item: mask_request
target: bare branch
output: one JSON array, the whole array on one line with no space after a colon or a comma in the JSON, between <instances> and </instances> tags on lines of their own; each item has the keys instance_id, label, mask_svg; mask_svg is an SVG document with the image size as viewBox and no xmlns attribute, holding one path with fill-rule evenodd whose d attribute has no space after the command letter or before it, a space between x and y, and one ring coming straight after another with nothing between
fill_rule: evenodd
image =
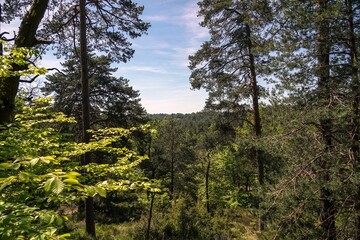
<instances>
[{"instance_id":1,"label":"bare branch","mask_svg":"<svg viewBox=\"0 0 360 240\"><path fill-rule=\"evenodd\" d=\"M11 33L6 32L2 32L0 35L0 39L7 42L12 41L16 40L15 39L15 37L9 39L9 38L4 37L4 35L9 34Z\"/></svg>"},{"instance_id":2,"label":"bare branch","mask_svg":"<svg viewBox=\"0 0 360 240\"><path fill-rule=\"evenodd\" d=\"M66 74L57 68L47 68L48 71L56 71L64 76L66 76Z\"/></svg>"},{"instance_id":3,"label":"bare branch","mask_svg":"<svg viewBox=\"0 0 360 240\"><path fill-rule=\"evenodd\" d=\"M31 83L35 81L40 75L37 75L35 76L29 80L26 80L20 79L19 82L24 83Z\"/></svg>"}]
</instances>

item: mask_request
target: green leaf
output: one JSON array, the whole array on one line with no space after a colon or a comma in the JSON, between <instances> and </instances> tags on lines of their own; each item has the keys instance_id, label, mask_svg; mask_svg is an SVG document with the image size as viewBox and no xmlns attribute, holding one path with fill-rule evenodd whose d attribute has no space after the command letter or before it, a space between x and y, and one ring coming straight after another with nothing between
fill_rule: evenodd
<instances>
[{"instance_id":1,"label":"green leaf","mask_svg":"<svg viewBox=\"0 0 360 240\"><path fill-rule=\"evenodd\" d=\"M68 178L75 178L79 176L81 176L81 174L77 172L72 171L72 172L65 173L67 174L65 176Z\"/></svg>"},{"instance_id":2,"label":"green leaf","mask_svg":"<svg viewBox=\"0 0 360 240\"><path fill-rule=\"evenodd\" d=\"M64 183L72 185L81 185L79 181L77 179L73 178L70 178L63 180Z\"/></svg>"},{"instance_id":3,"label":"green leaf","mask_svg":"<svg viewBox=\"0 0 360 240\"><path fill-rule=\"evenodd\" d=\"M84 189L85 192L88 196L93 197L97 194L97 193L94 186L85 186Z\"/></svg>"},{"instance_id":4,"label":"green leaf","mask_svg":"<svg viewBox=\"0 0 360 240\"><path fill-rule=\"evenodd\" d=\"M54 214L51 214L50 212L46 212L40 215L40 217L42 222L48 225L52 224L54 222L55 218Z\"/></svg>"},{"instance_id":5,"label":"green leaf","mask_svg":"<svg viewBox=\"0 0 360 240\"><path fill-rule=\"evenodd\" d=\"M27 182L30 180L31 174L27 172L20 172L18 176L18 178L20 181Z\"/></svg>"},{"instance_id":6,"label":"green leaf","mask_svg":"<svg viewBox=\"0 0 360 240\"><path fill-rule=\"evenodd\" d=\"M30 165L32 166L36 165L39 161L40 160L37 156L37 158L35 158L30 161Z\"/></svg>"},{"instance_id":7,"label":"green leaf","mask_svg":"<svg viewBox=\"0 0 360 240\"><path fill-rule=\"evenodd\" d=\"M20 163L16 163L12 165L12 166L14 170L19 170L21 166L21 164Z\"/></svg>"},{"instance_id":8,"label":"green leaf","mask_svg":"<svg viewBox=\"0 0 360 240\"><path fill-rule=\"evenodd\" d=\"M58 226L62 226L64 222L64 219L60 216L56 216L55 220L55 224Z\"/></svg>"},{"instance_id":9,"label":"green leaf","mask_svg":"<svg viewBox=\"0 0 360 240\"><path fill-rule=\"evenodd\" d=\"M47 164L48 164L52 161L55 161L55 158L52 156L46 156L38 158L43 162Z\"/></svg>"},{"instance_id":10,"label":"green leaf","mask_svg":"<svg viewBox=\"0 0 360 240\"><path fill-rule=\"evenodd\" d=\"M55 176L57 177L53 177L47 180L44 186L45 191L47 192L51 192L56 194L60 194L62 191L64 187L64 184L59 177Z\"/></svg>"},{"instance_id":11,"label":"green leaf","mask_svg":"<svg viewBox=\"0 0 360 240\"><path fill-rule=\"evenodd\" d=\"M67 234L63 234L56 237L61 240L66 239L72 235L68 233L65 233Z\"/></svg>"},{"instance_id":12,"label":"green leaf","mask_svg":"<svg viewBox=\"0 0 360 240\"><path fill-rule=\"evenodd\" d=\"M105 198L107 193L106 194L106 189L102 187L97 187L96 185L95 189L96 191L100 196Z\"/></svg>"},{"instance_id":13,"label":"green leaf","mask_svg":"<svg viewBox=\"0 0 360 240\"><path fill-rule=\"evenodd\" d=\"M16 181L16 177L15 176L11 176L7 178L0 187L0 192L6 187L10 185L14 182Z\"/></svg>"},{"instance_id":14,"label":"green leaf","mask_svg":"<svg viewBox=\"0 0 360 240\"><path fill-rule=\"evenodd\" d=\"M0 168L1 170L10 169L12 167L12 163L8 163L4 162L5 163L0 163Z\"/></svg>"}]
</instances>

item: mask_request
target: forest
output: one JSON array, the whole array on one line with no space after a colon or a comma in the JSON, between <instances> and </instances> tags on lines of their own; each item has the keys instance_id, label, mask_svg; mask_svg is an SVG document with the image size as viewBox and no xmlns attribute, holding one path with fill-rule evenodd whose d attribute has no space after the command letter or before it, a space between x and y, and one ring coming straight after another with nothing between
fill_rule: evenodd
<instances>
[{"instance_id":1,"label":"forest","mask_svg":"<svg viewBox=\"0 0 360 240\"><path fill-rule=\"evenodd\" d=\"M69 239L168 240L293 239L311 240L360 239L360 62L360 0L273 0L198 0L200 25L209 31L210 38L189 58L189 82L193 90L205 90L208 94L203 111L190 114L149 114L141 104L140 93L132 87L128 79L116 76L113 63L127 63L135 54L131 40L146 35L152 24L141 19L145 7L132 0L2 0L0 24L21 21L17 33L0 32L0 239L59 240ZM53 51L61 60L62 69L47 69L37 64L46 51ZM26 88L41 77L45 79L43 85L37 89Z\"/></svg>"}]
</instances>

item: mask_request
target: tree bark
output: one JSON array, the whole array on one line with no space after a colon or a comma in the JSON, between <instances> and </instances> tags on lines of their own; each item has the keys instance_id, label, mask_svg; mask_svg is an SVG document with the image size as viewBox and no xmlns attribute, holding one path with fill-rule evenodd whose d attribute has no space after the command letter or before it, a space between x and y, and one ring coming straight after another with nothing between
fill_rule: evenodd
<instances>
[{"instance_id":1,"label":"tree bark","mask_svg":"<svg viewBox=\"0 0 360 240\"><path fill-rule=\"evenodd\" d=\"M149 215L148 219L147 228L145 240L150 240L150 236L151 224L153 212L153 207L155 194L153 192L151 195L151 199L150 206Z\"/></svg>"},{"instance_id":2,"label":"tree bark","mask_svg":"<svg viewBox=\"0 0 360 240\"><path fill-rule=\"evenodd\" d=\"M346 0L348 18L349 28L349 35L351 75L352 106L351 121L351 149L353 160L354 170L355 174L358 174L360 169L360 112L359 108L360 104L360 83L359 79L358 56L358 48L356 38L354 23L354 17L353 0ZM356 240L360 240L360 189L358 189L354 197L355 207L355 221L356 225L355 238Z\"/></svg>"},{"instance_id":3,"label":"tree bark","mask_svg":"<svg viewBox=\"0 0 360 240\"><path fill-rule=\"evenodd\" d=\"M87 131L90 130L90 103L89 90L88 67L87 39L86 36L86 0L80 0L80 56L81 72L82 94L82 122L83 126L82 131L82 140L85 144L90 142L90 133ZM90 235L94 237L96 236L94 214L93 201L93 197L87 197L85 203L85 212L86 232ZM85 165L91 162L89 153L85 153L82 157L81 165Z\"/></svg>"},{"instance_id":4,"label":"tree bark","mask_svg":"<svg viewBox=\"0 0 360 240\"><path fill-rule=\"evenodd\" d=\"M22 20L20 25L19 30L15 39L15 47L33 47L40 43L45 43L44 41L40 41L36 39L36 33L40 23L43 18L48 5L49 0L33 0L30 8ZM19 85L20 77L13 77L6 77L0 78L0 124L3 124L7 122L11 122L13 117L12 117L15 107L15 99L18 89ZM16 71L21 70L20 66L14 64L12 67Z\"/></svg>"},{"instance_id":5,"label":"tree bark","mask_svg":"<svg viewBox=\"0 0 360 240\"><path fill-rule=\"evenodd\" d=\"M255 66L255 61L254 56L252 51L253 49L251 38L251 31L250 26L246 23L246 30L248 41L248 49L250 64L251 89L252 91L252 100L254 119L254 125L255 135L257 139L261 138L262 133L261 120L259 106L259 91L257 83L257 78ZM264 184L264 162L261 150L256 147L254 149L254 156L257 164L258 170L258 179L260 190ZM264 230L264 221L261 208L261 201L260 199L259 212L259 229L260 231Z\"/></svg>"},{"instance_id":6,"label":"tree bark","mask_svg":"<svg viewBox=\"0 0 360 240\"><path fill-rule=\"evenodd\" d=\"M206 180L205 184L206 190L205 188L206 192L206 208L208 213L210 213L211 209L210 208L210 204L209 187L209 183L210 171L211 163L210 158L210 154L207 155L208 159L206 171L205 182Z\"/></svg>"},{"instance_id":7,"label":"tree bark","mask_svg":"<svg viewBox=\"0 0 360 240\"><path fill-rule=\"evenodd\" d=\"M171 135L170 144L171 164L170 175L171 173L170 180L170 198L172 199L174 198L175 178L175 136L175 126L173 122L171 122Z\"/></svg>"},{"instance_id":8,"label":"tree bark","mask_svg":"<svg viewBox=\"0 0 360 240\"><path fill-rule=\"evenodd\" d=\"M330 61L330 45L329 41L330 33L329 22L328 17L325 17L327 8L327 0L317 0L317 39L316 37L317 44L317 63L318 85L318 97L320 106L327 109L327 113L323 116L321 116L320 123L321 132L324 145L324 155L320 160L319 166L321 170L320 181L320 200L322 203L322 209L320 215L322 234L321 239L332 240L336 240L336 230L335 217L336 209L331 190L325 185L330 181L331 177L329 171L329 159L333 150L332 131L331 104L332 103L331 98Z\"/></svg>"}]
</instances>

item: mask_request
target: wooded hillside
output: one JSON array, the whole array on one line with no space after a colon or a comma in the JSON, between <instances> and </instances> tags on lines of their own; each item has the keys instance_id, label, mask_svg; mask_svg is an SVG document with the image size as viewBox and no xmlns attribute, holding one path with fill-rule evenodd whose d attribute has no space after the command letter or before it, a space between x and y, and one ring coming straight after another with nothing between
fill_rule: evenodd
<instances>
[{"instance_id":1,"label":"wooded hillside","mask_svg":"<svg viewBox=\"0 0 360 240\"><path fill-rule=\"evenodd\" d=\"M127 63L133 56L132 40L147 33L151 24L141 19L144 7L131 0L82 0L78 2L50 0L6 0L1 3L1 23L21 20L20 28L11 38L7 32L1 32L0 101L0 239L192 239L325 239L360 239L360 64L358 58L360 51L360 2L354 0L278 1L202 0L198 2L200 25L209 30L209 37L189 59L190 83L193 90L202 89L208 94L204 109L198 113L148 114L141 103L141 92L133 88L127 78L117 76L113 63ZM52 51L64 60L57 72L37 66L37 62L45 50ZM35 91L21 88L45 75L44 84Z\"/></svg>"}]
</instances>

